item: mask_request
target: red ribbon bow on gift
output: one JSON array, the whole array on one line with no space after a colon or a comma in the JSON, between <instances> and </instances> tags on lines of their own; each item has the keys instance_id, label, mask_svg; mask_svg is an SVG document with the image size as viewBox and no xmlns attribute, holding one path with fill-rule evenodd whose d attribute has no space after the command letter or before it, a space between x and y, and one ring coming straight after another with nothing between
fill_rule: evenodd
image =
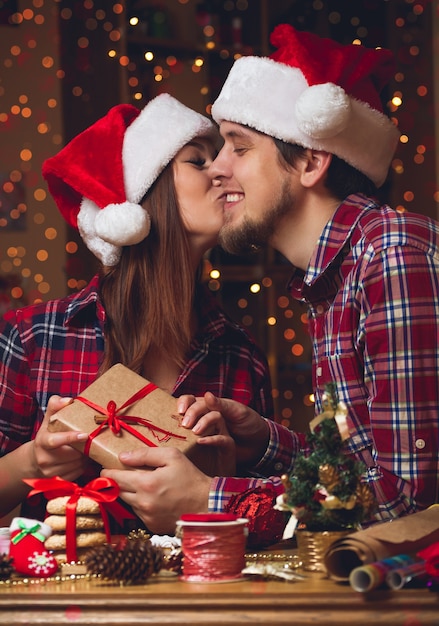
<instances>
[{"instance_id":1,"label":"red ribbon bow on gift","mask_svg":"<svg viewBox=\"0 0 439 626\"><path fill-rule=\"evenodd\" d=\"M76 510L79 497L86 497L98 503L103 521L107 542L111 543L111 536L107 510L120 522L123 518L135 519L135 516L128 511L116 501L119 494L119 486L114 480L102 477L95 478L82 487L73 482L67 481L58 476L53 478L39 479L23 479L23 482L34 488L29 492L28 497L38 494L44 494L47 499L51 499L66 496L70 496L66 504L66 557L69 562L77 560L76 541Z\"/></svg>"},{"instance_id":2,"label":"red ribbon bow on gift","mask_svg":"<svg viewBox=\"0 0 439 626\"><path fill-rule=\"evenodd\" d=\"M115 435L119 435L121 430L124 429L150 447L157 447L154 443L134 428L130 426L129 422L145 426L150 429L153 434L158 433L163 433L163 437L157 437L159 442L166 441L172 437L185 440L186 436L178 435L155 425L147 419L139 417L127 415L120 416L119 413L158 388L154 383L148 383L118 408L116 404L113 400L109 401L106 408L101 407L85 397L79 396L75 398L106 417L98 427L90 433L84 448L84 454L89 455L91 444L93 440L105 427L109 427Z\"/></svg>"}]
</instances>

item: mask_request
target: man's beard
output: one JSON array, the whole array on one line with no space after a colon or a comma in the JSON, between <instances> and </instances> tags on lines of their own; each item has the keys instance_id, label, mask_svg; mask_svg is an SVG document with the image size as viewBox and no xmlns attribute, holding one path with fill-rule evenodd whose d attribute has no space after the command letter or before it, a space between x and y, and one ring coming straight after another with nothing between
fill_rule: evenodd
<instances>
[{"instance_id":1,"label":"man's beard","mask_svg":"<svg viewBox=\"0 0 439 626\"><path fill-rule=\"evenodd\" d=\"M272 204L266 210L262 218L258 221L251 220L248 216L244 216L242 222L236 227L230 222L226 222L220 231L218 240L219 244L226 252L237 255L252 253L261 248L266 247L284 216L293 210L294 202L294 197L286 182L276 199L274 198Z\"/></svg>"}]
</instances>

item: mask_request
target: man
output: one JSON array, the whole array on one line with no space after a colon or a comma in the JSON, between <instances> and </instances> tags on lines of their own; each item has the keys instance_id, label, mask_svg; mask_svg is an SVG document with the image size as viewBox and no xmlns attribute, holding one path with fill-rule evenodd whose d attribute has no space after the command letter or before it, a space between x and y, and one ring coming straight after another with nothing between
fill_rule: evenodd
<instances>
[{"instance_id":1,"label":"man","mask_svg":"<svg viewBox=\"0 0 439 626\"><path fill-rule=\"evenodd\" d=\"M398 141L399 131L383 112L378 94L392 75L392 54L384 49L369 50L361 46L343 46L281 24L272 34L272 42L278 49L271 58L243 57L236 61L211 112L218 124L225 144L209 170L215 184L224 189L226 221L221 234L222 246L235 253L270 244L291 262L294 272L289 286L291 294L309 305L309 328L314 347L313 370L317 412L322 408L322 395L328 383L336 382L339 398L347 404L347 451L366 464L366 478L378 501L377 519L390 519L419 510L438 501L439 391L438 379L439 281L439 225L419 215L398 213L375 200L377 189L384 183ZM237 403L207 394L204 399L182 398L180 408L185 414L184 424L199 432L223 415L237 446L238 460L248 476L258 474L268 478L215 478L209 481L198 477L196 485L186 490L185 495L198 493L197 507L202 508L208 496L210 510L226 508L257 520L262 489L271 497L282 490L280 475L290 472L305 438L261 416ZM183 474L172 470L173 460L163 460L159 471L181 494ZM127 461L134 466L155 465L151 450ZM152 512L157 505L151 494L147 502Z\"/></svg>"},{"instance_id":2,"label":"man","mask_svg":"<svg viewBox=\"0 0 439 626\"><path fill-rule=\"evenodd\" d=\"M313 344L313 374L317 411L322 408L322 395L328 383L336 383L340 400L347 404L348 451L367 465L367 479L379 504L378 519L387 519L414 512L438 501L439 432L438 338L439 330L439 225L420 215L398 213L374 199L377 188L384 184L400 133L382 111L378 91L392 75L391 53L383 49L369 50L361 46L343 46L281 24L272 34L272 43L279 48L270 58L245 57L236 61L211 112L218 124L225 143L209 171L216 184L224 189L226 221L220 236L221 246L233 253L270 244L295 266L289 288L292 296L308 304L309 326ZM245 439L247 448L253 443L273 465L286 466L288 454L294 458L300 441L297 435L280 426L262 425L262 420L232 404L207 397L209 407L221 411L238 445ZM188 422L201 411L200 402L187 411ZM245 434L248 428L259 433L251 439Z\"/></svg>"}]
</instances>

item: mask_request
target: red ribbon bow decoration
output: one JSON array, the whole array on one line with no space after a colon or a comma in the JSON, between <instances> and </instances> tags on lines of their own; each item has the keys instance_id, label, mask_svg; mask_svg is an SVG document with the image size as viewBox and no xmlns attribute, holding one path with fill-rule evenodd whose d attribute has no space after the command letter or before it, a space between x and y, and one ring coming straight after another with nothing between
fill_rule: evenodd
<instances>
[{"instance_id":1,"label":"red ribbon bow decoration","mask_svg":"<svg viewBox=\"0 0 439 626\"><path fill-rule=\"evenodd\" d=\"M150 447L156 447L156 444L150 440L130 425L130 423L139 424L147 427L157 438L159 442L167 441L172 437L179 439L185 440L186 436L176 434L155 425L149 420L139 417L127 415L118 415L122 411L158 388L154 383L148 383L118 408L116 404L113 400L109 401L106 408L101 407L90 400L82 396L77 396L76 400L79 400L105 417L102 421L98 428L91 432L84 448L84 453L88 456L93 439L98 436L101 431L108 426L115 435L119 435L122 428ZM164 437L159 437L156 433L162 433Z\"/></svg>"},{"instance_id":2,"label":"red ribbon bow decoration","mask_svg":"<svg viewBox=\"0 0 439 626\"><path fill-rule=\"evenodd\" d=\"M38 494L43 494L48 499L66 496L70 496L66 505L66 554L68 562L77 560L76 539L76 510L79 497L86 497L98 503L103 521L107 542L111 543L111 536L107 509L119 522L125 518L134 519L136 517L116 501L119 494L119 486L114 480L102 477L95 478L82 487L73 482L67 481L58 476L53 478L37 479L23 479L24 482L33 488L29 493L28 497Z\"/></svg>"},{"instance_id":3,"label":"red ribbon bow decoration","mask_svg":"<svg viewBox=\"0 0 439 626\"><path fill-rule=\"evenodd\" d=\"M439 580L439 542L437 542L432 544L426 548L417 553L417 556L424 560L425 560L426 573L434 578Z\"/></svg>"}]
</instances>

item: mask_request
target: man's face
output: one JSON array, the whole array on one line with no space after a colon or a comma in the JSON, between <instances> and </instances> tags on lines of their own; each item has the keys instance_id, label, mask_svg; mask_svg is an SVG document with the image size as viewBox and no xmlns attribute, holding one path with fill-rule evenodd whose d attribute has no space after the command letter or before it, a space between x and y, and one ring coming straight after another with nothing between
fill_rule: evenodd
<instances>
[{"instance_id":1,"label":"man's face","mask_svg":"<svg viewBox=\"0 0 439 626\"><path fill-rule=\"evenodd\" d=\"M224 249L234 254L241 254L269 243L281 224L283 218L292 208L294 199L291 187L291 175L280 165L277 148L272 138L241 125L229 122L222 122L219 128L225 144L209 169L209 174L214 181L220 181L225 199L225 222L219 234L219 242Z\"/></svg>"}]
</instances>

